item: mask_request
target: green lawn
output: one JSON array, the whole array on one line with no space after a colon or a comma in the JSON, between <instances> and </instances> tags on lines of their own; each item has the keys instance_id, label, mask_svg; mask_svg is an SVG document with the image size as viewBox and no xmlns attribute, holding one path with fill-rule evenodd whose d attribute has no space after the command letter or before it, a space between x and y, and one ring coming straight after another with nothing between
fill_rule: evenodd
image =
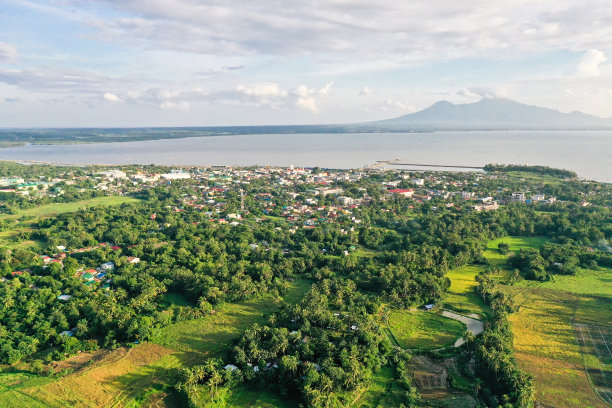
<instances>
[{"instance_id":1,"label":"green lawn","mask_svg":"<svg viewBox=\"0 0 612 408\"><path fill-rule=\"evenodd\" d=\"M401 347L409 349L419 349L423 350L439 348L452 345L460 337L465 333L466 326L461 322L441 316L434 312L418 311L397 310L390 313L388 325L395 338Z\"/></svg>"}]
</instances>

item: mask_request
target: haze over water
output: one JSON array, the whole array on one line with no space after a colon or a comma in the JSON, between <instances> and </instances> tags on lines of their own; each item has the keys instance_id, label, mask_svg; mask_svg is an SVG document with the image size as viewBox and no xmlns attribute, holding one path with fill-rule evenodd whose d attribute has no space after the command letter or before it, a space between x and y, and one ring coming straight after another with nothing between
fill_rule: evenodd
<instances>
[{"instance_id":1,"label":"haze over water","mask_svg":"<svg viewBox=\"0 0 612 408\"><path fill-rule=\"evenodd\" d=\"M131 142L66 145L30 145L0 149L0 159L82 164L157 164L183 166L192 165L248 165L297 166L335 168L357 168L382 160L400 159L401 163L414 163L465 166L482 166L489 163L543 165L576 171L581 178L612 182L612 131L481 131L475 132L456 131L450 132L410 133L322 134L284 134L199 137Z\"/></svg>"}]
</instances>

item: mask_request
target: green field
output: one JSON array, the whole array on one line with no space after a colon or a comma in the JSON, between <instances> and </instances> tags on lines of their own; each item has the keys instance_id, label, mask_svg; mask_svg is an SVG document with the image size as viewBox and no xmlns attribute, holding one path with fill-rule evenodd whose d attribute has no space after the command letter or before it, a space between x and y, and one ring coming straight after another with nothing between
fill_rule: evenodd
<instances>
[{"instance_id":1,"label":"green field","mask_svg":"<svg viewBox=\"0 0 612 408\"><path fill-rule=\"evenodd\" d=\"M42 247L43 243L39 241L29 240L23 240L18 236L23 232L29 232L33 231L32 225L37 219L41 218L54 216L65 213L74 212L97 206L104 206L115 205L138 202L140 200L127 196L105 196L90 199L66 203L54 203L21 210L14 214L0 214L0 220L12 221L16 224L8 229L0 232L0 247L14 248L27 247Z\"/></svg>"},{"instance_id":2,"label":"green field","mask_svg":"<svg viewBox=\"0 0 612 408\"><path fill-rule=\"evenodd\" d=\"M597 269L580 269L576 275L554 275L552 280L544 282L539 282L523 280L515 285L522 287L535 287L543 289L549 289L566 291L577 294L599 296L612 298L612 268L599 268Z\"/></svg>"},{"instance_id":3,"label":"green field","mask_svg":"<svg viewBox=\"0 0 612 408\"><path fill-rule=\"evenodd\" d=\"M119 205L120 204L138 202L139 200L135 198L127 196L103 196L79 201L64 203L58 203L48 204L36 207L19 210L16 214L0 214L0 220L7 219L28 219L33 218L48 217L70 212L74 212L97 206Z\"/></svg>"},{"instance_id":4,"label":"green field","mask_svg":"<svg viewBox=\"0 0 612 408\"><path fill-rule=\"evenodd\" d=\"M236 407L271 408L297 408L298 405L289 398L284 398L275 392L264 389L260 387L250 387L247 385L240 385L230 390L226 390L228 394L226 398L228 408L229 407Z\"/></svg>"},{"instance_id":5,"label":"green field","mask_svg":"<svg viewBox=\"0 0 612 408\"><path fill-rule=\"evenodd\" d=\"M470 314L474 313L480 315L490 313L490 309L480 296L474 291L478 285L474 277L484 269L482 265L468 265L449 271L446 276L451 280L451 286L445 299L444 302L450 308L464 314Z\"/></svg>"},{"instance_id":6,"label":"green field","mask_svg":"<svg viewBox=\"0 0 612 408\"><path fill-rule=\"evenodd\" d=\"M478 295L473 290L478 286L475 280L476 275L484 270L484 265L473 265L459 267L446 273L451 282L451 286L444 301L450 308L465 314L474 313L480 315L489 313L490 309ZM507 236L488 242L487 247L483 254L490 264L502 268L502 273L498 277L500 280L505 277L509 269L505 266L509 254L504 255L499 252L498 247L499 242L503 242L508 244L511 252L517 251L523 248L539 248L548 240L543 237L529 237Z\"/></svg>"},{"instance_id":7,"label":"green field","mask_svg":"<svg viewBox=\"0 0 612 408\"><path fill-rule=\"evenodd\" d=\"M504 255L499 252L498 247L499 243L508 243L510 252L514 252L524 248L531 248L538 249L549 240L544 237L530 237L508 236L493 240L488 242L487 248L484 252L484 256L493 266L499 266L504 265L510 253Z\"/></svg>"},{"instance_id":8,"label":"green field","mask_svg":"<svg viewBox=\"0 0 612 408\"><path fill-rule=\"evenodd\" d=\"M419 311L396 310L389 313L388 326L395 339L401 347L408 349L418 349L423 350L440 348L452 345L456 340L464 334L466 327L463 323L437 314L435 312Z\"/></svg>"},{"instance_id":9,"label":"green field","mask_svg":"<svg viewBox=\"0 0 612 408\"><path fill-rule=\"evenodd\" d=\"M82 371L43 385L24 387L19 381L0 391L0 407L18 406L15 401L29 401L27 406L38 407L132 407L157 405L175 407L184 406L167 384L173 384L178 369L200 363L208 357L222 357L233 340L254 323L263 323L265 314L274 310L278 305L269 296L249 301L223 305L217 309L215 314L203 318L179 322L163 328L153 341L129 349L123 348L106 353L96 362ZM285 299L293 301L299 300L310 287L310 280L296 280L290 284ZM264 393L259 397L268 400L273 397ZM0 374L1 381L5 374Z\"/></svg>"}]
</instances>

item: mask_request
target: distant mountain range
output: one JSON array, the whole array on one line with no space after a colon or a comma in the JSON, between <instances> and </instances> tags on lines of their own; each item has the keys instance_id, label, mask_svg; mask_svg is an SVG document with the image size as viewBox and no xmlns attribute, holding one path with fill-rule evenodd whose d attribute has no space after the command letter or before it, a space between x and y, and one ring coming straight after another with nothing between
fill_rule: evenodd
<instances>
[{"instance_id":1,"label":"distant mountain range","mask_svg":"<svg viewBox=\"0 0 612 408\"><path fill-rule=\"evenodd\" d=\"M445 101L441 101L421 111L391 119L369 123L373 125L398 128L410 128L414 130L441 129L450 130L483 130L518 129L612 129L612 118L603 118L579 112L564 113L556 110L523 104L508 99L496 98L485 98L478 102L466 104L455 104Z\"/></svg>"}]
</instances>

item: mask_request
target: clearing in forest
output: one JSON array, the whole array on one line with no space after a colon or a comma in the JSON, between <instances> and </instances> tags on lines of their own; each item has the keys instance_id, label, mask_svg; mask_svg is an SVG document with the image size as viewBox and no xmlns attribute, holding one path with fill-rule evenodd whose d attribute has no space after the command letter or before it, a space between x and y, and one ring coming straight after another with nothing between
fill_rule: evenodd
<instances>
[{"instance_id":1,"label":"clearing in forest","mask_svg":"<svg viewBox=\"0 0 612 408\"><path fill-rule=\"evenodd\" d=\"M390 312L388 320L388 326L392 333L395 339L401 347L408 349L428 350L451 346L465 333L466 327L463 323L440 315L430 311L419 311L395 310Z\"/></svg>"}]
</instances>

